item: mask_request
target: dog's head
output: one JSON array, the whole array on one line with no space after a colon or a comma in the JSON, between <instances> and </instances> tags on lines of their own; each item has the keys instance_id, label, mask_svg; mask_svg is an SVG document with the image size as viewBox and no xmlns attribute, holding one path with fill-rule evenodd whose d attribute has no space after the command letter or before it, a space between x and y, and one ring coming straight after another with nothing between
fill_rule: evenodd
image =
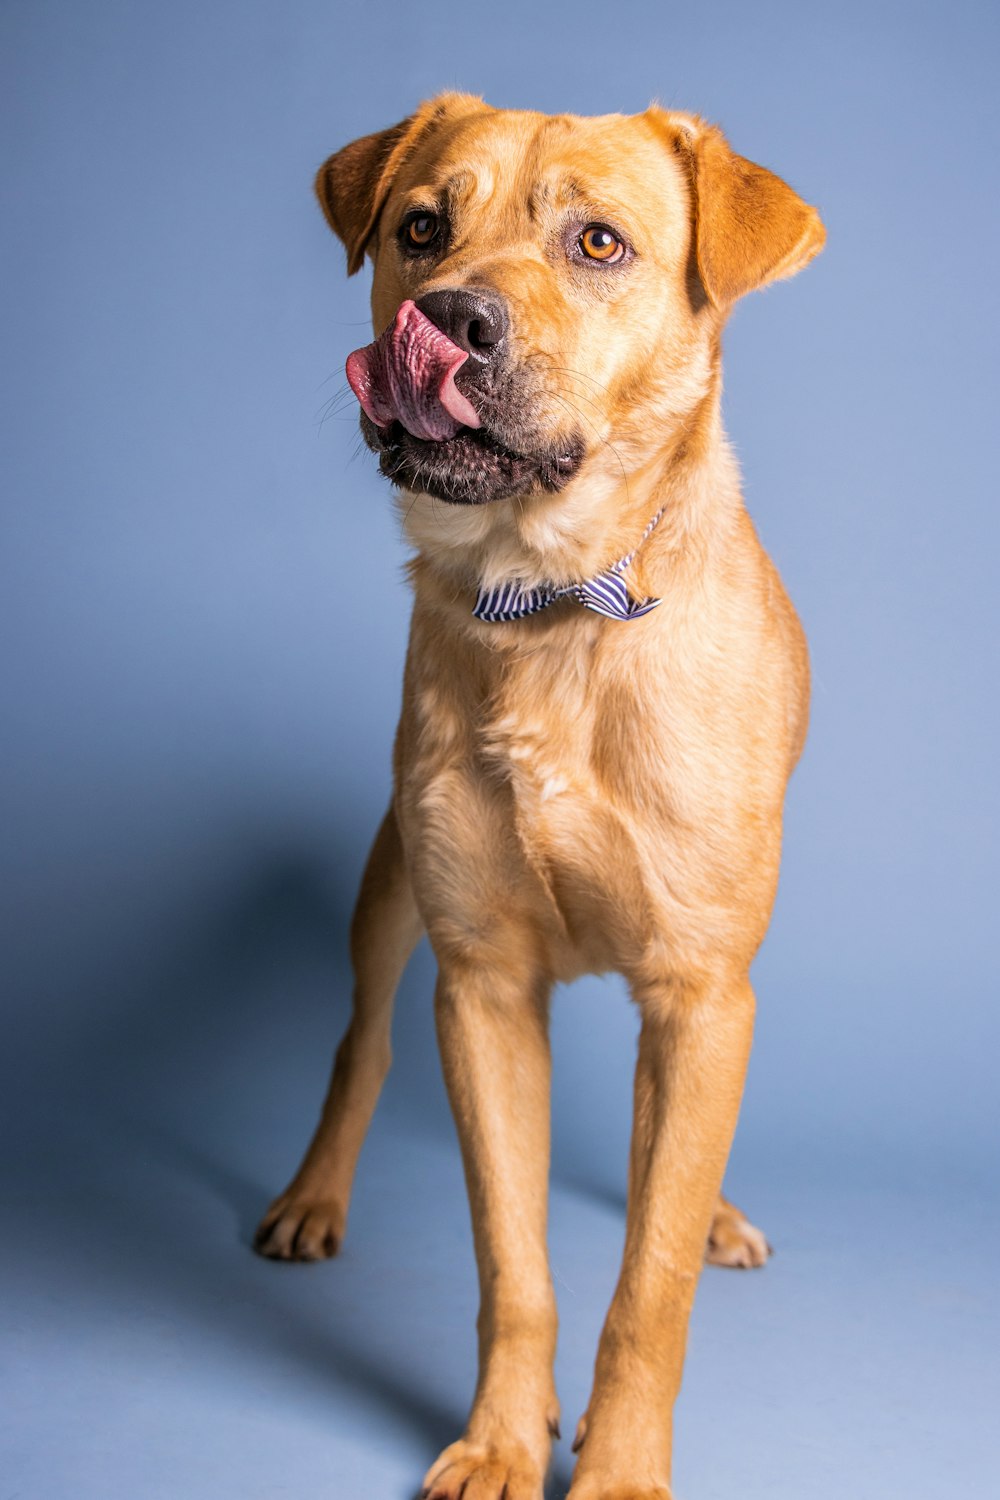
<instances>
[{"instance_id":1,"label":"dog's head","mask_svg":"<svg viewBox=\"0 0 1000 1500\"><path fill-rule=\"evenodd\" d=\"M391 129L358 140L328 159L317 176L317 193L330 225L346 245L350 273L372 254L375 343L351 356L347 374L363 405L363 435L395 484L448 501L472 504L561 490L585 470L639 466L686 424L715 385L720 325L736 299L756 287L795 273L821 249L825 235L819 216L779 178L732 152L719 130L693 117L652 107L642 115L587 118L497 110L468 95L443 95Z\"/></svg>"}]
</instances>

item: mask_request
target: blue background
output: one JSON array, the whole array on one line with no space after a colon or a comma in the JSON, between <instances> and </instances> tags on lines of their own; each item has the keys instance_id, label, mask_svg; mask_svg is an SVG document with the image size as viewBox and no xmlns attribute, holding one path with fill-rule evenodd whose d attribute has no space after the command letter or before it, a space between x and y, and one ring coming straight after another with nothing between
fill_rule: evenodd
<instances>
[{"instance_id":1,"label":"blue background","mask_svg":"<svg viewBox=\"0 0 1000 1500\"><path fill-rule=\"evenodd\" d=\"M385 803L409 603L390 496L357 443L355 412L328 413L347 351L366 340L368 270L352 281L311 197L311 174L328 152L453 86L498 104L585 113L641 110L652 97L703 113L822 208L829 248L802 277L741 305L727 335L726 419L744 467L748 504L807 625L816 677L812 737L790 794L782 885L772 930L755 969L761 1019L729 1188L779 1249L763 1274L706 1273L696 1309L674 1475L679 1500L985 1495L995 1479L997 1303L996 700L998 10L985 4L508 4L132 3L9 0L0 11L3 172L2 911L5 959L3 1030L3 1500L317 1496L403 1500L463 1421L474 1378L474 1275L461 1175L432 1039L430 956L420 950L399 994L395 1067L363 1158L347 1247L332 1266L276 1268L246 1248L257 1215L297 1164L347 1012L346 922L367 845ZM559 1378L568 1433L585 1403L595 1339L620 1252L634 1019L618 981L593 979L557 996L552 1249L563 1320ZM553 1492L564 1493L572 1461L559 1447Z\"/></svg>"}]
</instances>

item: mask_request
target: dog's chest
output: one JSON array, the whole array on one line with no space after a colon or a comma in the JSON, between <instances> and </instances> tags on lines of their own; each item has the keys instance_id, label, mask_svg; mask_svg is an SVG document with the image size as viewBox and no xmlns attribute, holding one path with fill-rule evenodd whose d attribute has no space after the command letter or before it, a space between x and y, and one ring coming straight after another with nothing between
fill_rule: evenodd
<instances>
[{"instance_id":1,"label":"dog's chest","mask_svg":"<svg viewBox=\"0 0 1000 1500\"><path fill-rule=\"evenodd\" d=\"M523 720L516 722L507 719L495 724L484 738L483 756L506 788L522 871L537 880L544 889L550 926L567 937L574 946L586 946L593 967L610 967L614 959L606 950L605 922L622 873L635 865L636 855L629 836L616 842L607 837L608 809L602 809L589 775L585 729L580 724L554 742L539 726Z\"/></svg>"},{"instance_id":2,"label":"dog's chest","mask_svg":"<svg viewBox=\"0 0 1000 1500\"><path fill-rule=\"evenodd\" d=\"M621 967L622 949L646 946L652 931L656 880L649 863L650 829L638 811L644 803L658 831L664 817L662 786L645 785L652 774L648 743L654 727L643 718L642 707L621 684L601 685L587 660L535 661L504 679L474 724L475 762L513 836L497 863L497 880L533 889L535 919L546 929L551 948L571 955L566 966L601 969Z\"/></svg>"},{"instance_id":3,"label":"dog's chest","mask_svg":"<svg viewBox=\"0 0 1000 1500\"><path fill-rule=\"evenodd\" d=\"M753 913L768 910L774 871L773 823L741 793L753 747L739 731L739 715L718 694L706 693L704 674L681 671L668 651L640 653L641 640L612 638L614 650L583 652L574 635L561 651L535 651L514 662L455 652L443 673L440 656L413 655L397 767L405 843L424 919L437 949L498 951L514 932L533 931L557 977L611 969L628 973L638 963L684 953L697 963L750 913L747 944L761 926Z\"/></svg>"}]
</instances>

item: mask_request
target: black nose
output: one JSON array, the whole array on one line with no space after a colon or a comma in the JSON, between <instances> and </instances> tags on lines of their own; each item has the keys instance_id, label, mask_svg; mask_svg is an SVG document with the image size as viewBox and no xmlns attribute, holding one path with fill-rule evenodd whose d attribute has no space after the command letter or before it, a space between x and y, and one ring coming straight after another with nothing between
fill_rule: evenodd
<instances>
[{"instance_id":1,"label":"black nose","mask_svg":"<svg viewBox=\"0 0 1000 1500\"><path fill-rule=\"evenodd\" d=\"M497 293L485 290L446 289L430 293L418 299L416 306L459 347L467 351L472 358L485 363L496 359L502 350L509 326L509 317L504 299Z\"/></svg>"}]
</instances>

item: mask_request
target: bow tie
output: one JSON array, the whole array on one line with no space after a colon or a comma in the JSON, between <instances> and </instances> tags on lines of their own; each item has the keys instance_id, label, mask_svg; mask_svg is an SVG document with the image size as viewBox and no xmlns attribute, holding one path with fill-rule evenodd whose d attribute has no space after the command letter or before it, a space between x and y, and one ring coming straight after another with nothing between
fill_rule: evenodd
<instances>
[{"instance_id":1,"label":"bow tie","mask_svg":"<svg viewBox=\"0 0 1000 1500\"><path fill-rule=\"evenodd\" d=\"M582 606L611 619L632 620L647 614L662 601L658 598L648 597L640 601L631 596L621 576L664 514L662 508L653 518L634 549L606 570L585 581L557 588L553 586L521 587L515 582L480 589L472 612L475 617L489 623L509 621L527 616L545 608L562 598L571 597Z\"/></svg>"}]
</instances>

